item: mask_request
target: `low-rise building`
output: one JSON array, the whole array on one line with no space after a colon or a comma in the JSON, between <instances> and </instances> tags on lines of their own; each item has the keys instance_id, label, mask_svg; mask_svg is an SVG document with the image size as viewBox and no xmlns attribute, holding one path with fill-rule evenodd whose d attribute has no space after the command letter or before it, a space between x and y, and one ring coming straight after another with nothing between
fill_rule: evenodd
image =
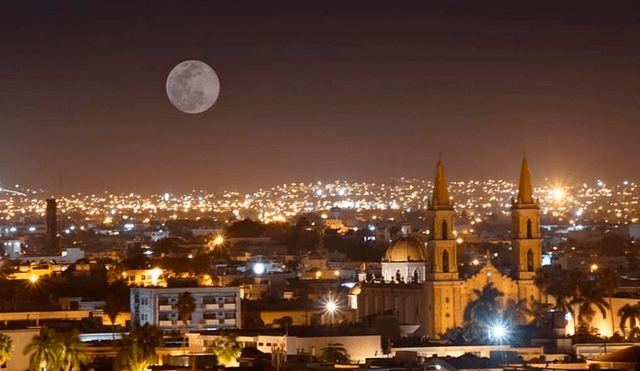
<instances>
[{"instance_id":1,"label":"low-rise building","mask_svg":"<svg viewBox=\"0 0 640 371\"><path fill-rule=\"evenodd\" d=\"M309 328L301 328L300 331L290 330L288 335L284 332L256 332L252 333L246 332L237 335L236 341L243 347L254 347L265 353L271 353L275 349L283 350L288 356L300 355L319 356L321 349L331 344L339 343L344 347L353 362L362 364L367 358L383 356L380 334L336 334L332 335L320 333ZM187 335L189 339L189 353L212 353L215 343L224 335L217 332L194 332Z\"/></svg>"},{"instance_id":2,"label":"low-rise building","mask_svg":"<svg viewBox=\"0 0 640 371\"><path fill-rule=\"evenodd\" d=\"M122 275L125 282L130 286L160 286L165 287L167 286L166 275L164 270L160 268L155 268L151 269L130 269L123 271Z\"/></svg>"}]
</instances>

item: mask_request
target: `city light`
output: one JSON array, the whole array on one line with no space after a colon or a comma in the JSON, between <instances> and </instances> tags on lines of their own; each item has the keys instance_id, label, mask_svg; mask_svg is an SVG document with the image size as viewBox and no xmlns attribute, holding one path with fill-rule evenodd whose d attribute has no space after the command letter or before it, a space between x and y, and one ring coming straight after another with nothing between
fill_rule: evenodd
<instances>
[{"instance_id":1,"label":"city light","mask_svg":"<svg viewBox=\"0 0 640 371\"><path fill-rule=\"evenodd\" d=\"M261 275L265 273L266 269L265 265L262 263L255 263L253 267L253 272L257 275Z\"/></svg>"},{"instance_id":2,"label":"city light","mask_svg":"<svg viewBox=\"0 0 640 371\"><path fill-rule=\"evenodd\" d=\"M338 300L331 295L330 295L324 299L323 304L323 309L326 314L328 314L332 325L333 324L334 324L335 317L340 311L340 305Z\"/></svg>"},{"instance_id":3,"label":"city light","mask_svg":"<svg viewBox=\"0 0 640 371\"><path fill-rule=\"evenodd\" d=\"M553 198L556 200L561 200L564 198L565 194L564 190L560 188L556 188L552 190L552 192Z\"/></svg>"},{"instance_id":4,"label":"city light","mask_svg":"<svg viewBox=\"0 0 640 371\"><path fill-rule=\"evenodd\" d=\"M216 245L220 245L224 243L224 237L221 235L219 235L214 238L213 243Z\"/></svg>"},{"instance_id":5,"label":"city light","mask_svg":"<svg viewBox=\"0 0 640 371\"><path fill-rule=\"evenodd\" d=\"M509 329L508 325L504 322L502 320L498 320L498 321L492 324L488 329L489 333L489 339L493 342L499 343L500 344L506 340L510 336Z\"/></svg>"}]
</instances>

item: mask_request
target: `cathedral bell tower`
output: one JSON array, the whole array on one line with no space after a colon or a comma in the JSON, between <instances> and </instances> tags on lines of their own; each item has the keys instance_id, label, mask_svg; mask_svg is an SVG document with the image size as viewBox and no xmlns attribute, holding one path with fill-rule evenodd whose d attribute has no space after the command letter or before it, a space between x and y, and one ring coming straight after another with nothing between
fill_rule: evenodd
<instances>
[{"instance_id":1,"label":"cathedral bell tower","mask_svg":"<svg viewBox=\"0 0 640 371\"><path fill-rule=\"evenodd\" d=\"M456 241L453 233L454 227L454 218L455 212L449 196L446 180L445 170L441 160L437 165L436 174L434 183L433 194L429 202L427 214L430 232L428 237L427 248L428 261L427 266L427 279L432 280L447 280L458 279Z\"/></svg>"},{"instance_id":2,"label":"cathedral bell tower","mask_svg":"<svg viewBox=\"0 0 640 371\"><path fill-rule=\"evenodd\" d=\"M540 236L539 213L540 209L538 201L533 198L530 177L527 160L523 159L521 167L517 198L512 200L511 214L512 218L511 238L513 251L512 258L512 270L515 279L523 280L532 279L535 275L537 269L541 267L541 240Z\"/></svg>"}]
</instances>

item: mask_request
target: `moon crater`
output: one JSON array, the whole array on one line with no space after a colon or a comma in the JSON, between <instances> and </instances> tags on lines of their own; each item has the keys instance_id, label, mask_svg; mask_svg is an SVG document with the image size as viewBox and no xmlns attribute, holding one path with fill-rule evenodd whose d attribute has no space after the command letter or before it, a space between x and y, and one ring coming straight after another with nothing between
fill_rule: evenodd
<instances>
[{"instance_id":1,"label":"moon crater","mask_svg":"<svg viewBox=\"0 0 640 371\"><path fill-rule=\"evenodd\" d=\"M220 88L219 80L217 75L213 69L204 62L193 60L182 62L174 67L167 78L166 87L167 94L169 99L174 106L183 112L191 114L196 114L201 113L209 109L216 101L218 97Z\"/></svg>"}]
</instances>

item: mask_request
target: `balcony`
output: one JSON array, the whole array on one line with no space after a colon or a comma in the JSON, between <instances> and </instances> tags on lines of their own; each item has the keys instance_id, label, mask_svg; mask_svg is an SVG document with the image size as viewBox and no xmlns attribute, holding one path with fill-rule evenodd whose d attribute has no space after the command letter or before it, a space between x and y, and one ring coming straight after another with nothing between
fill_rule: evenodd
<instances>
[{"instance_id":1,"label":"balcony","mask_svg":"<svg viewBox=\"0 0 640 371\"><path fill-rule=\"evenodd\" d=\"M218 304L205 304L205 309L210 309L208 310L215 309L220 309L220 305Z\"/></svg>"},{"instance_id":2,"label":"balcony","mask_svg":"<svg viewBox=\"0 0 640 371\"><path fill-rule=\"evenodd\" d=\"M235 301L234 303L225 303L223 307L225 309L235 309L236 307Z\"/></svg>"},{"instance_id":3,"label":"balcony","mask_svg":"<svg viewBox=\"0 0 640 371\"><path fill-rule=\"evenodd\" d=\"M234 325L236 324L236 320L235 318L233 319L224 319L223 322L225 325ZM222 321L221 322L222 324Z\"/></svg>"},{"instance_id":4,"label":"balcony","mask_svg":"<svg viewBox=\"0 0 640 371\"><path fill-rule=\"evenodd\" d=\"M169 327L173 326L173 321L159 321L159 327Z\"/></svg>"},{"instance_id":5,"label":"balcony","mask_svg":"<svg viewBox=\"0 0 640 371\"><path fill-rule=\"evenodd\" d=\"M159 305L159 311L171 311L173 309L172 306L173 305Z\"/></svg>"},{"instance_id":6,"label":"balcony","mask_svg":"<svg viewBox=\"0 0 640 371\"><path fill-rule=\"evenodd\" d=\"M206 325L216 325L220 324L220 320L216 319L205 319L204 321Z\"/></svg>"}]
</instances>

